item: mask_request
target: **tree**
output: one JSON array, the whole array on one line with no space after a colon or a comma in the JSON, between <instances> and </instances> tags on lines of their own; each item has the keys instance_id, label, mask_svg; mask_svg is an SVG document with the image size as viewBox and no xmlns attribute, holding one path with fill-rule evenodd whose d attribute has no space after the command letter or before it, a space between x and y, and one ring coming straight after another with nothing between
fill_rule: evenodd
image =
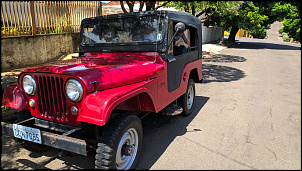
<instances>
[{"instance_id":1,"label":"tree","mask_svg":"<svg viewBox=\"0 0 302 171\"><path fill-rule=\"evenodd\" d=\"M234 16L238 15L239 8L240 8L243 3L243 1L173 1L167 5L166 6L174 7L177 9L182 10L186 12L188 12L197 17L204 23L204 21L206 26L211 25L219 27L222 27L222 34L221 39L223 42L224 35L224 31L227 25L227 21L228 21L230 16ZM198 11L197 13L194 11ZM206 14L203 16L201 15Z\"/></svg>"},{"instance_id":2,"label":"tree","mask_svg":"<svg viewBox=\"0 0 302 171\"><path fill-rule=\"evenodd\" d=\"M138 1L139 3L140 4L139 9L139 11L143 11L142 10L145 4L146 6L146 11L155 10L156 10L161 7L164 6L170 2L171 1L167 1L156 7L156 1ZM125 1L129 8L129 12L133 12L134 6L134 5L137 1L129 1ZM124 13L128 13L128 12L125 7L124 5L124 1L120 1L120 4L122 9Z\"/></svg>"},{"instance_id":3,"label":"tree","mask_svg":"<svg viewBox=\"0 0 302 171\"><path fill-rule=\"evenodd\" d=\"M228 40L234 42L236 34L240 28L248 30L254 37L260 38L264 38L266 35L266 28L275 21L279 21L283 19L286 15L290 13L292 9L290 3L278 2L272 2L232 1L170 1L160 2L160 6L155 7L155 1L140 1L140 12L144 4L146 4L146 10L155 10L163 6L172 7L192 14L199 18L206 26L210 25L223 27L223 32L226 29L231 30ZM133 12L133 6L135 1L126 1L130 9L130 12ZM123 11L127 12L124 7L124 6L120 0ZM293 23L301 23L301 20L297 20ZM300 30L297 30L297 34L295 37L300 34ZM288 24L288 28L295 27ZM223 40L223 33L222 35L221 40ZM289 21L286 23L290 23L290 19Z\"/></svg>"},{"instance_id":4,"label":"tree","mask_svg":"<svg viewBox=\"0 0 302 171\"><path fill-rule=\"evenodd\" d=\"M266 33L266 28L269 28L271 24L275 22L276 21L283 21L288 15L290 19L290 15L291 16L295 15L296 11L296 8L293 8L293 7L290 2L265 2L257 1L253 4L258 7L259 7L259 12L261 15L265 15L269 17L268 18L265 22L264 20L263 24L262 24L265 28L257 30L253 30L252 33L256 35L253 37L264 38L262 37L261 37L261 33L265 31Z\"/></svg>"},{"instance_id":5,"label":"tree","mask_svg":"<svg viewBox=\"0 0 302 171\"><path fill-rule=\"evenodd\" d=\"M226 26L227 28L228 20L229 20L233 17L231 16L238 16L239 14L239 9L243 3L243 1L218 1L216 2L210 1L209 0L207 4L201 4L201 5L206 7L204 11L206 13L205 17L204 17L200 20L205 23L206 26L212 25L213 26L222 27L221 40L222 42L224 39L224 33ZM213 12L209 14L208 15L209 11L207 10L206 9L208 8L212 8Z\"/></svg>"},{"instance_id":6,"label":"tree","mask_svg":"<svg viewBox=\"0 0 302 171\"><path fill-rule=\"evenodd\" d=\"M300 8L300 2L291 2L290 14L289 12L287 16L286 15L284 22L281 24L283 25L281 29L280 28L279 33L283 35L288 36L293 39L300 42L300 31L301 25ZM283 36L283 40L285 40L284 38Z\"/></svg>"},{"instance_id":7,"label":"tree","mask_svg":"<svg viewBox=\"0 0 302 171\"><path fill-rule=\"evenodd\" d=\"M226 29L231 30L229 36L228 41L235 42L235 38L236 34L240 28L246 29L247 30L251 32L253 30L262 30L264 29L262 25L264 21L265 21L269 18L267 16L259 14L259 8L255 6L254 5L251 1L245 1L238 9L237 13L228 13L230 14L224 16L216 15L215 15L205 23L208 25L213 25L213 23L218 23L223 21L224 24ZM263 38L266 36L266 31L265 31L265 35Z\"/></svg>"},{"instance_id":8,"label":"tree","mask_svg":"<svg viewBox=\"0 0 302 171\"><path fill-rule=\"evenodd\" d=\"M226 16L232 14L237 14L240 6L243 2L244 1L172 1L168 4L165 5L168 7L174 7L177 9L190 13L195 16L199 18L200 18L201 22L204 22L208 20L215 14L220 14L221 17ZM199 17L204 14L205 14L203 17Z\"/></svg>"},{"instance_id":9,"label":"tree","mask_svg":"<svg viewBox=\"0 0 302 171\"><path fill-rule=\"evenodd\" d=\"M291 9L289 3L277 2L265 2L259 1L255 2L249 1L245 1L242 6L239 10L239 15L235 16L228 16L227 26L231 31L228 40L234 42L237 31L241 28L247 30L253 37L258 38L265 38L267 33L266 30L273 22L282 20L285 16L289 14Z\"/></svg>"}]
</instances>

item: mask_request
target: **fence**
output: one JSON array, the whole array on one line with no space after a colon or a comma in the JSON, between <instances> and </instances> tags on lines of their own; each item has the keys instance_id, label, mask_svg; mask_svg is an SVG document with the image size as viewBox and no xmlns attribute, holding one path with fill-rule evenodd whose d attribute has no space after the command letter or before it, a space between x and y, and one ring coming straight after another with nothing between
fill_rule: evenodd
<instances>
[{"instance_id":1,"label":"fence","mask_svg":"<svg viewBox=\"0 0 302 171\"><path fill-rule=\"evenodd\" d=\"M1 1L1 37L18 36L28 35L45 34L53 34L67 32L79 32L82 19L91 17L98 16L98 6L99 1Z\"/></svg>"}]
</instances>

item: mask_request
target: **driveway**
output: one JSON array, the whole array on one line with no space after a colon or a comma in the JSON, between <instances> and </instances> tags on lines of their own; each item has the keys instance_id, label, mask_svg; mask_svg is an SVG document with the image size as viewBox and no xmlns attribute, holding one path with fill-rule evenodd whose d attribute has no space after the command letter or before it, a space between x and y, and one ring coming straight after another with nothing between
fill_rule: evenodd
<instances>
[{"instance_id":1,"label":"driveway","mask_svg":"<svg viewBox=\"0 0 302 171\"><path fill-rule=\"evenodd\" d=\"M196 95L194 111L190 116L161 117L147 116L144 122L144 134L143 151L137 167L141 169L160 170L188 169L207 170L220 169L224 170L263 169L282 170L301 169L301 44L285 43L278 39L278 34L269 32L268 39L262 39L236 38L237 44L221 52L214 57L203 59L203 83L196 83ZM2 169L91 169L94 164L94 156L85 157L79 156L72 156L60 158L56 158L58 150L53 149L41 154L28 151L22 148L9 137L2 135L2 146L1 163Z\"/></svg>"}]
</instances>

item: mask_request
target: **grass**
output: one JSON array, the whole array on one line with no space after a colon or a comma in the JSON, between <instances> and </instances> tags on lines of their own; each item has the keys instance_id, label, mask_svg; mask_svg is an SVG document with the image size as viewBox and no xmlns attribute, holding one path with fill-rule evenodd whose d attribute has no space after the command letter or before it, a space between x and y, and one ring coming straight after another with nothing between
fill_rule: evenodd
<instances>
[{"instance_id":1,"label":"grass","mask_svg":"<svg viewBox=\"0 0 302 171\"><path fill-rule=\"evenodd\" d=\"M10 107L5 106L1 106L1 109L2 113L6 111L12 110L12 108Z\"/></svg>"}]
</instances>

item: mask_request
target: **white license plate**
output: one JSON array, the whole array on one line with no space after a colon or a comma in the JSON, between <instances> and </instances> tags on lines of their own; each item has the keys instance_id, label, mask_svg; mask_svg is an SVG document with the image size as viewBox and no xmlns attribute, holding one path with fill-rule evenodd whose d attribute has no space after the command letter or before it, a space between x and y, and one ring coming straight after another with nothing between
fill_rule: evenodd
<instances>
[{"instance_id":1,"label":"white license plate","mask_svg":"<svg viewBox=\"0 0 302 171\"><path fill-rule=\"evenodd\" d=\"M13 123L13 128L14 136L17 138L23 139L29 141L41 144L42 143L41 138L41 134L39 129L27 127L22 125L14 124Z\"/></svg>"}]
</instances>

